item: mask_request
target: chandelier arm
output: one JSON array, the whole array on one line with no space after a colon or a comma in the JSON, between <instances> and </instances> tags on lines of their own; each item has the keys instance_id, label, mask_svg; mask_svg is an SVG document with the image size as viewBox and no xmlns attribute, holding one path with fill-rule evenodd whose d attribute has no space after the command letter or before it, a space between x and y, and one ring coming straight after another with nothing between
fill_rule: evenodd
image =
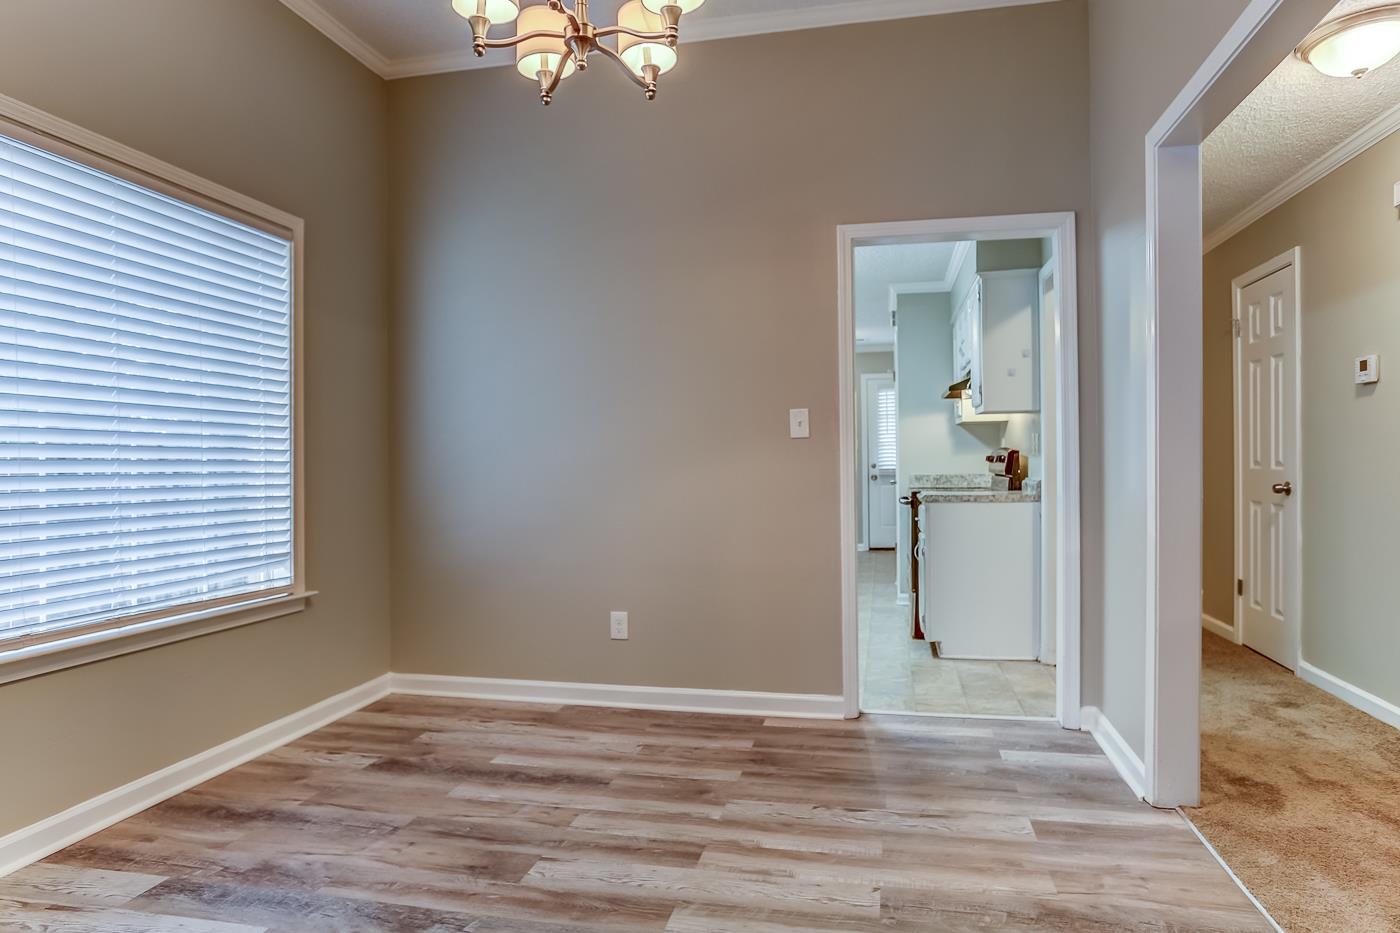
<instances>
[{"instance_id":1,"label":"chandelier arm","mask_svg":"<svg viewBox=\"0 0 1400 933\"><path fill-rule=\"evenodd\" d=\"M668 33L662 32L642 32L618 25L598 29L596 35L601 38L623 35L646 41L665 41Z\"/></svg>"},{"instance_id":2,"label":"chandelier arm","mask_svg":"<svg viewBox=\"0 0 1400 933\"><path fill-rule=\"evenodd\" d=\"M625 62L617 52L607 45L599 44L596 48L606 57L615 62L632 82L644 90L650 90L651 86L645 81L638 77L635 73Z\"/></svg>"},{"instance_id":3,"label":"chandelier arm","mask_svg":"<svg viewBox=\"0 0 1400 933\"><path fill-rule=\"evenodd\" d=\"M524 42L538 38L546 38L560 40L567 39L569 34L549 31L534 31L507 38L495 39L484 39L482 45L486 48L511 48Z\"/></svg>"}]
</instances>

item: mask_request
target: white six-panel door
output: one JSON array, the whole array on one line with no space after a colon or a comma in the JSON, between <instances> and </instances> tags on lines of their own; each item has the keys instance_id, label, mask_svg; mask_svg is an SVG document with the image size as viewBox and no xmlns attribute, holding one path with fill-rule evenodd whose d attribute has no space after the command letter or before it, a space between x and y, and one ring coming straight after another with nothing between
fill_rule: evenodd
<instances>
[{"instance_id":1,"label":"white six-panel door","mask_svg":"<svg viewBox=\"0 0 1400 933\"><path fill-rule=\"evenodd\" d=\"M865 463L867 482L867 540L869 549L888 549L896 547L900 508L897 502L896 471L898 416L896 385L893 376L873 377L866 381L865 444Z\"/></svg>"},{"instance_id":2,"label":"white six-panel door","mask_svg":"<svg viewBox=\"0 0 1400 933\"><path fill-rule=\"evenodd\" d=\"M1290 264L1239 288L1237 295L1237 527L1239 558L1237 593L1237 621L1243 643L1292 670L1298 663L1299 521L1296 485L1299 481L1298 394L1298 299L1294 266Z\"/></svg>"}]
</instances>

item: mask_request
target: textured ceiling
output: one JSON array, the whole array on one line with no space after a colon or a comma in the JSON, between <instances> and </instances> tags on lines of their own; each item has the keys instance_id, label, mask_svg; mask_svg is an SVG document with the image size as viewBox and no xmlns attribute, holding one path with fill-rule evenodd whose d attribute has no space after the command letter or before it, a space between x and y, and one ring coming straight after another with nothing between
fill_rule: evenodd
<instances>
[{"instance_id":1,"label":"textured ceiling","mask_svg":"<svg viewBox=\"0 0 1400 933\"><path fill-rule=\"evenodd\" d=\"M930 244L901 244L856 246L853 270L857 348L863 345L888 345L893 343L895 334L889 318L890 286L944 281L948 276L950 263L956 250L957 243L934 243Z\"/></svg>"},{"instance_id":2,"label":"textured ceiling","mask_svg":"<svg viewBox=\"0 0 1400 933\"><path fill-rule=\"evenodd\" d=\"M1359 80L1327 77L1291 55L1207 138L1202 149L1204 227L1207 237L1272 191L1400 103L1400 58ZM1380 5L1376 0L1343 0L1328 17Z\"/></svg>"}]
</instances>

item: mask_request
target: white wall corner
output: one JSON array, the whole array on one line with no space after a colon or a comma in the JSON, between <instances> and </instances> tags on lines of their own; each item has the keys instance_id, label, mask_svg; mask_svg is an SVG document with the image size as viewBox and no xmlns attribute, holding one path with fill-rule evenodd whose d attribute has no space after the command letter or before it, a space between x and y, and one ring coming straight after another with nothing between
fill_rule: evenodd
<instances>
[{"instance_id":1,"label":"white wall corner","mask_svg":"<svg viewBox=\"0 0 1400 933\"><path fill-rule=\"evenodd\" d=\"M1146 799L1146 769L1143 761L1133 750L1098 707L1086 706L1081 709L1081 728L1092 735L1121 777L1138 798Z\"/></svg>"},{"instance_id":2,"label":"white wall corner","mask_svg":"<svg viewBox=\"0 0 1400 933\"><path fill-rule=\"evenodd\" d=\"M1300 658L1297 675L1302 679L1375 718L1395 728L1400 729L1400 706L1390 702L1327 672Z\"/></svg>"},{"instance_id":3,"label":"white wall corner","mask_svg":"<svg viewBox=\"0 0 1400 933\"><path fill-rule=\"evenodd\" d=\"M845 719L844 699L841 695L776 693L686 688L556 682L439 675L393 673L391 677L391 692L398 694L523 702L773 717L824 719Z\"/></svg>"},{"instance_id":4,"label":"white wall corner","mask_svg":"<svg viewBox=\"0 0 1400 933\"><path fill-rule=\"evenodd\" d=\"M124 785L83 802L39 822L0 837L0 877L10 873L77 842L101 830L341 718L389 694L390 675L386 674Z\"/></svg>"}]
</instances>

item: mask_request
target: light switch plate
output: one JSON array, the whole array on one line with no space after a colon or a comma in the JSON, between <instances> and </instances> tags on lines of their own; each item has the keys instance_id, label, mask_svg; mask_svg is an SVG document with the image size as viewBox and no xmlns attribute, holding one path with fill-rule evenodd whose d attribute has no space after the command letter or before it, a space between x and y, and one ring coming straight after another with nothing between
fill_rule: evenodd
<instances>
[{"instance_id":1,"label":"light switch plate","mask_svg":"<svg viewBox=\"0 0 1400 933\"><path fill-rule=\"evenodd\" d=\"M809 410L805 408L799 409L790 409L789 415L790 429L790 438L799 439L810 437L810 429Z\"/></svg>"}]
</instances>

